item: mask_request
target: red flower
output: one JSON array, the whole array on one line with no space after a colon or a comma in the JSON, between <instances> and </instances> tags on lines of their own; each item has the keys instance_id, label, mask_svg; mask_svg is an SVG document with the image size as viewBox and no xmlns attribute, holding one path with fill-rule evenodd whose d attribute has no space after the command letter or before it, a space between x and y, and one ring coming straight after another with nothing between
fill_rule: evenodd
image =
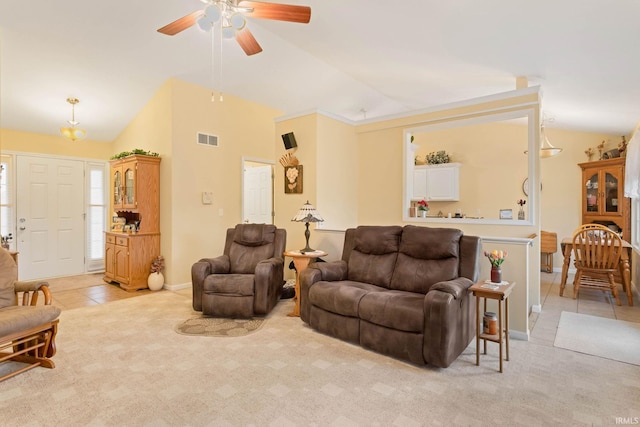
<instances>
[{"instance_id":1,"label":"red flower","mask_svg":"<svg viewBox=\"0 0 640 427\"><path fill-rule=\"evenodd\" d=\"M427 202L423 199L417 203L418 209L422 211L427 211L429 210L429 206Z\"/></svg>"}]
</instances>

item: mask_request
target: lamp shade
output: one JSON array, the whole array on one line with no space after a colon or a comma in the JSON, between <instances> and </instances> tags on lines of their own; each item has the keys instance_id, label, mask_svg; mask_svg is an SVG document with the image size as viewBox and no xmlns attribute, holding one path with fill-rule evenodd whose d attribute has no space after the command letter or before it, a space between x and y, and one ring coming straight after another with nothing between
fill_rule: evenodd
<instances>
[{"instance_id":1,"label":"lamp shade","mask_svg":"<svg viewBox=\"0 0 640 427\"><path fill-rule=\"evenodd\" d=\"M307 201L294 217L291 221L300 222L305 223L305 236L306 244L304 248L300 250L301 253L305 253L314 252L314 249L310 248L309 243L310 232L309 229L309 224L312 222L323 222L324 220L318 213L313 206Z\"/></svg>"},{"instance_id":2,"label":"lamp shade","mask_svg":"<svg viewBox=\"0 0 640 427\"><path fill-rule=\"evenodd\" d=\"M310 204L308 200L303 206L294 217L291 221L300 222L304 222L308 223L313 222L323 222L324 220L318 213L313 205Z\"/></svg>"},{"instance_id":3,"label":"lamp shade","mask_svg":"<svg viewBox=\"0 0 640 427\"><path fill-rule=\"evenodd\" d=\"M545 126L541 125L540 139L541 145L540 143L539 158L547 158L552 157L562 152L562 148L558 148L553 146L549 141L545 133L544 127ZM525 150L524 153L528 155L528 150Z\"/></svg>"}]
</instances>

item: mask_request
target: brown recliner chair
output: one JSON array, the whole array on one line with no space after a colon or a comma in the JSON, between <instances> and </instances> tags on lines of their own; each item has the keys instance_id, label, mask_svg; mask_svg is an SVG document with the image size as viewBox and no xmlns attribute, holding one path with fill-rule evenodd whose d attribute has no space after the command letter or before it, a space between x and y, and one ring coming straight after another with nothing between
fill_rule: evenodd
<instances>
[{"instance_id":1,"label":"brown recliner chair","mask_svg":"<svg viewBox=\"0 0 640 427\"><path fill-rule=\"evenodd\" d=\"M192 266L193 310L200 311L205 315L221 317L239 317L248 318L254 315L267 315L280 299L284 283L284 262L283 255L286 243L286 230L267 224L239 224L227 231L224 253L219 257L201 259Z\"/></svg>"}]
</instances>

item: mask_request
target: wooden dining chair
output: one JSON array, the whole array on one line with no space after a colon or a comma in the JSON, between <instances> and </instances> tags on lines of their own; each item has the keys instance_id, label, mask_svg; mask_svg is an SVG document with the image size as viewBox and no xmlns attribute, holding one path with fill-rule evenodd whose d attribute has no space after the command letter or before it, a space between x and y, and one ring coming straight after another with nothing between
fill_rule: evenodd
<instances>
[{"instance_id":1,"label":"wooden dining chair","mask_svg":"<svg viewBox=\"0 0 640 427\"><path fill-rule=\"evenodd\" d=\"M614 278L614 273L618 270L622 249L623 251L622 241L619 235L608 228L603 226L594 227L593 224L586 224L575 231L573 235L573 254L575 262L576 274L574 280L574 296L576 300L580 287L589 288L605 291L611 291L616 300L618 306L622 305Z\"/></svg>"}]
</instances>

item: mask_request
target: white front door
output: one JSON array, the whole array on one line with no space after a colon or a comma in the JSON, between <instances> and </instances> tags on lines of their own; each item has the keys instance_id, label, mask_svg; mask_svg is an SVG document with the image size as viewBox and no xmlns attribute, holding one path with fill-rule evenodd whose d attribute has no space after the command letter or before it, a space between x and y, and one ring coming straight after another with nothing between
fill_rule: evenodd
<instances>
[{"instance_id":1,"label":"white front door","mask_svg":"<svg viewBox=\"0 0 640 427\"><path fill-rule=\"evenodd\" d=\"M78 161L25 156L19 155L17 159L17 196L16 201L17 217L17 235L16 242L19 255L19 280L29 280L79 274L84 273L84 221L83 182L84 166L82 161Z\"/></svg>"},{"instance_id":2,"label":"white front door","mask_svg":"<svg viewBox=\"0 0 640 427\"><path fill-rule=\"evenodd\" d=\"M243 184L244 188L243 199L243 218L245 223L260 223L271 224L273 220L272 214L273 210L273 186L272 165L249 166L245 163Z\"/></svg>"}]
</instances>

